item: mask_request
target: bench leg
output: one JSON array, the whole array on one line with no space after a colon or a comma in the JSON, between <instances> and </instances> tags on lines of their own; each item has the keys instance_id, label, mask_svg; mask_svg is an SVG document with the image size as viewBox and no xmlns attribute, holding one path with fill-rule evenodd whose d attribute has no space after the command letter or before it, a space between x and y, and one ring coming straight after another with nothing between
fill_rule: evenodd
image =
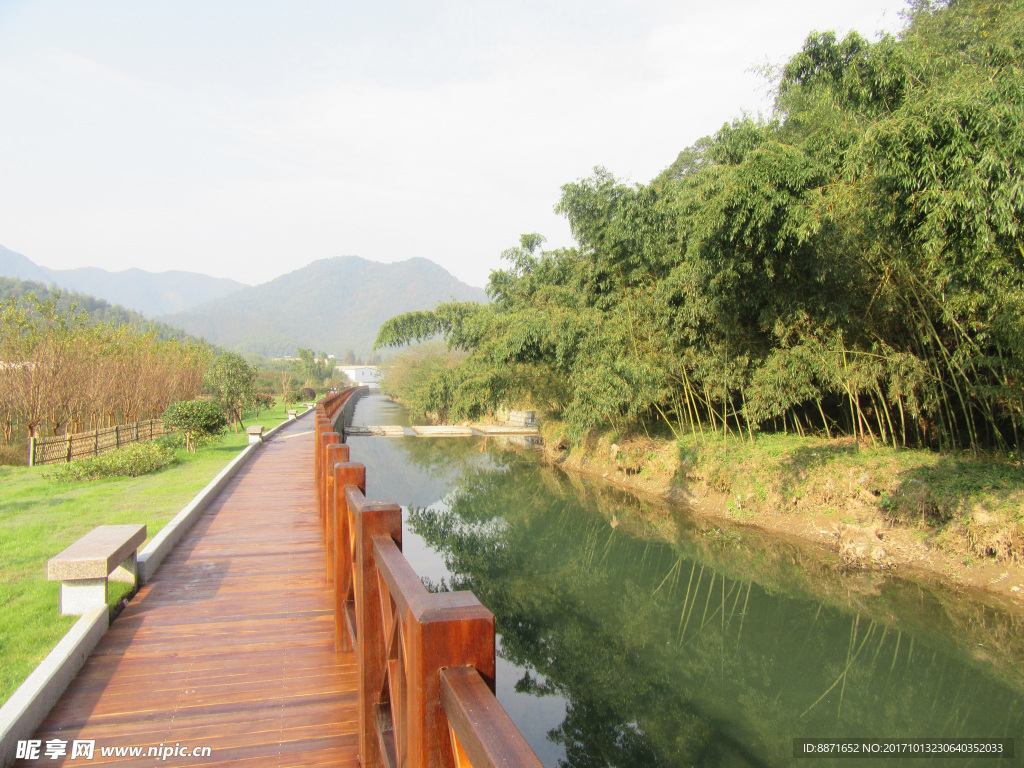
<instances>
[{"instance_id":1,"label":"bench leg","mask_svg":"<svg viewBox=\"0 0 1024 768\"><path fill-rule=\"evenodd\" d=\"M122 583L137 584L137 565L136 552L133 552L109 575L108 580Z\"/></svg>"},{"instance_id":2,"label":"bench leg","mask_svg":"<svg viewBox=\"0 0 1024 768\"><path fill-rule=\"evenodd\" d=\"M92 608L106 606L107 602L107 578L100 579L85 579L70 581L63 581L61 585L61 596L60 601L61 615L82 615Z\"/></svg>"}]
</instances>

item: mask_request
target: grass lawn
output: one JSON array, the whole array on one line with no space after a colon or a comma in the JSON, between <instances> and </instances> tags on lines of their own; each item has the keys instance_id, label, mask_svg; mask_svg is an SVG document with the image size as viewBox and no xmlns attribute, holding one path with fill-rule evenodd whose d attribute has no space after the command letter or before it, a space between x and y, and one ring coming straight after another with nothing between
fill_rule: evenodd
<instances>
[{"instance_id":1,"label":"grass lawn","mask_svg":"<svg viewBox=\"0 0 1024 768\"><path fill-rule=\"evenodd\" d=\"M99 524L145 523L150 539L173 517L248 443L245 432L228 431L219 444L203 447L195 455L179 449L179 462L163 471L137 478L111 478L79 483L60 483L44 478L48 468L0 466L0 704L8 698L78 619L59 615L59 583L46 580L46 561ZM260 423L269 428L286 419L287 406L278 403L273 410L260 412L259 418L247 413L244 424ZM124 595L120 585L110 584L110 601L113 605Z\"/></svg>"}]
</instances>

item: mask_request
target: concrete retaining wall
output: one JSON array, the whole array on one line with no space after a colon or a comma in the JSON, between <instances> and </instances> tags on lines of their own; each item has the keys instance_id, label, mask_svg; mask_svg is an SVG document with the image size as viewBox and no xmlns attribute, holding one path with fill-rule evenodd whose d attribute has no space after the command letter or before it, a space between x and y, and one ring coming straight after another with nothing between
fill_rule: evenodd
<instances>
[{"instance_id":1,"label":"concrete retaining wall","mask_svg":"<svg viewBox=\"0 0 1024 768\"><path fill-rule=\"evenodd\" d=\"M360 399L369 393L369 387L363 386L352 393L348 398L345 403L335 416L333 424L333 429L340 434L344 434L344 428L350 425L352 420L352 416L357 403Z\"/></svg>"},{"instance_id":2,"label":"concrete retaining wall","mask_svg":"<svg viewBox=\"0 0 1024 768\"><path fill-rule=\"evenodd\" d=\"M103 606L92 609L82 616L4 705L0 709L0 765L5 768L15 761L17 741L30 739L82 666L108 628L109 607Z\"/></svg>"}]
</instances>

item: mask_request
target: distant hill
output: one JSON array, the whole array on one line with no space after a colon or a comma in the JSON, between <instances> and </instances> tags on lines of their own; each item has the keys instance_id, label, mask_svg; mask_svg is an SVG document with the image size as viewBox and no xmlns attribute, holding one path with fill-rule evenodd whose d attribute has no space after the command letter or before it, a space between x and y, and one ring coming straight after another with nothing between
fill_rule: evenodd
<instances>
[{"instance_id":1,"label":"distant hill","mask_svg":"<svg viewBox=\"0 0 1024 768\"><path fill-rule=\"evenodd\" d=\"M93 267L64 270L54 270L39 266L23 255L0 246L0 276L40 282L100 298L108 302L138 311L150 317L184 311L247 287L242 283L233 280L174 270L160 273L154 273L134 268L118 272L111 272Z\"/></svg>"},{"instance_id":2,"label":"distant hill","mask_svg":"<svg viewBox=\"0 0 1024 768\"><path fill-rule=\"evenodd\" d=\"M10 299L18 299L31 294L44 301L55 296L58 308L65 311L74 306L78 311L87 313L91 321L97 323L105 323L115 326L130 326L142 332L155 332L160 339L190 339L197 342L201 340L191 337L182 330L157 321L148 319L139 312L81 293L58 289L54 291L42 282L31 280L23 280L0 276L0 304Z\"/></svg>"},{"instance_id":3,"label":"distant hill","mask_svg":"<svg viewBox=\"0 0 1024 768\"><path fill-rule=\"evenodd\" d=\"M190 311L163 316L161 320L227 348L270 356L294 355L298 347L311 348L340 356L350 349L363 356L370 352L379 326L392 316L408 311L433 308L438 302L450 300L487 302L484 291L461 282L437 264L421 257L387 265L352 256L343 256L319 261L263 284L242 290Z\"/></svg>"}]
</instances>

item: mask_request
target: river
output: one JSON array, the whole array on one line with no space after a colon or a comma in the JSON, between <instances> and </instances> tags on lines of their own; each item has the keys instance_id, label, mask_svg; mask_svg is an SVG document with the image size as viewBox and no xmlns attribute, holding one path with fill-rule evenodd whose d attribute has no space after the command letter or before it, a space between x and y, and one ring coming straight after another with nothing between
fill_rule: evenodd
<instances>
[{"instance_id":1,"label":"river","mask_svg":"<svg viewBox=\"0 0 1024 768\"><path fill-rule=\"evenodd\" d=\"M405 554L430 589L470 589L495 614L498 637L497 697L546 766L754 766L883 765L1020 766L1024 743L1024 618L961 593L923 586L884 573L846 569L825 551L747 529L708 522L542 466L534 452L506 438L396 438L348 437L352 459L367 466L367 496L403 505ZM995 760L968 756L944 759L845 759L793 757L795 738L911 739L961 738L1015 739L1016 758ZM356 405L353 424L409 424L406 411L379 394L370 394Z\"/></svg>"}]
</instances>

